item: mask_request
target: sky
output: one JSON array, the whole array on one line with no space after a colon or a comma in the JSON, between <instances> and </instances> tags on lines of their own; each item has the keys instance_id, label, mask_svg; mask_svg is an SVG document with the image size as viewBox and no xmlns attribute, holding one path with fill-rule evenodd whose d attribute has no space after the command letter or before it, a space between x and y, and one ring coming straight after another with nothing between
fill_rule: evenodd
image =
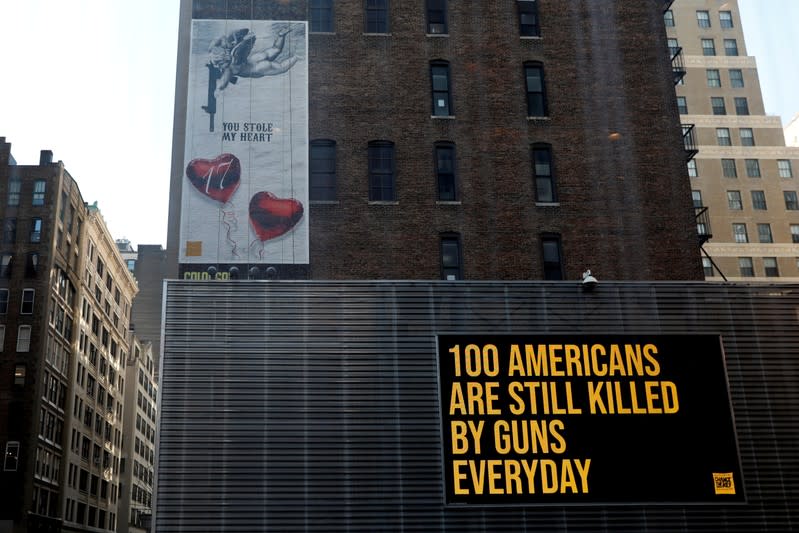
<instances>
[{"instance_id":1,"label":"sky","mask_svg":"<svg viewBox=\"0 0 799 533\"><path fill-rule=\"evenodd\" d=\"M41 149L53 150L55 161L62 160L81 190L85 202L97 202L113 238L127 238L134 244L166 244L179 0L1 0L0 5L0 50L4 50L2 82L0 86L0 136L12 143L12 154L20 165L37 165ZM739 0L748 54L756 56L767 114L781 115L784 125L799 111L799 55L795 54L796 33L799 29L799 0Z\"/></svg>"}]
</instances>

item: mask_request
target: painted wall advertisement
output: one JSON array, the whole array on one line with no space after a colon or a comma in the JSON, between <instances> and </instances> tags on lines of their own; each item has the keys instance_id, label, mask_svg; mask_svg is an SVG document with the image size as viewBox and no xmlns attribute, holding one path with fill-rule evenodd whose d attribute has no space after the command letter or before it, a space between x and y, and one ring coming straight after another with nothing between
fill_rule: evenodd
<instances>
[{"instance_id":1,"label":"painted wall advertisement","mask_svg":"<svg viewBox=\"0 0 799 533\"><path fill-rule=\"evenodd\" d=\"M180 263L198 265L307 264L309 259L308 242L308 74L306 21L193 20L189 69L184 181L182 190Z\"/></svg>"},{"instance_id":2,"label":"painted wall advertisement","mask_svg":"<svg viewBox=\"0 0 799 533\"><path fill-rule=\"evenodd\" d=\"M720 337L712 335L541 335L438 335L438 345L445 493L447 504L531 504L744 503L744 490Z\"/></svg>"}]
</instances>

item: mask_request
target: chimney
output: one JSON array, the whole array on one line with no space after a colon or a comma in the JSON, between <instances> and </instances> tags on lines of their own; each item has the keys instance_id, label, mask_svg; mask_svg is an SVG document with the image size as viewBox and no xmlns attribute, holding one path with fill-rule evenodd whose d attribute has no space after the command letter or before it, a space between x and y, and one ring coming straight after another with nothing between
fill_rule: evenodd
<instances>
[{"instance_id":1,"label":"chimney","mask_svg":"<svg viewBox=\"0 0 799 533\"><path fill-rule=\"evenodd\" d=\"M53 156L53 152L50 150L40 150L40 158L39 165L42 166L47 165L52 163Z\"/></svg>"}]
</instances>

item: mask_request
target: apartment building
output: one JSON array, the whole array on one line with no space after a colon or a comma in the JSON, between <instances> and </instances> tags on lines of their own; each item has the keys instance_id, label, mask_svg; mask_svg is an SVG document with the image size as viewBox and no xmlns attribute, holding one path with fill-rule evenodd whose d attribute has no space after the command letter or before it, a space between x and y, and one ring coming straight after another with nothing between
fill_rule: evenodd
<instances>
[{"instance_id":1,"label":"apartment building","mask_svg":"<svg viewBox=\"0 0 799 533\"><path fill-rule=\"evenodd\" d=\"M748 55L737 1L695 0L676 0L664 16L675 71L684 74L675 89L682 123L691 129L698 153L688 164L693 203L697 211L697 224L710 239L704 244L702 261L706 280L730 280L797 281L799 274L799 149L786 146L780 116L766 116L755 57Z\"/></svg>"}]
</instances>

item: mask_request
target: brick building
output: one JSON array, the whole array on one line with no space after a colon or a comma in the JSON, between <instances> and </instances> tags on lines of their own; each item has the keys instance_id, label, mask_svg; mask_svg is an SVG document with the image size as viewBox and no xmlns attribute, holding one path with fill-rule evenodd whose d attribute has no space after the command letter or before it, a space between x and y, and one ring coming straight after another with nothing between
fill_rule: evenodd
<instances>
[{"instance_id":1,"label":"brick building","mask_svg":"<svg viewBox=\"0 0 799 533\"><path fill-rule=\"evenodd\" d=\"M0 211L4 227L0 279L0 375L0 439L5 453L0 479L0 528L4 531L84 531L115 530L118 503L125 359L127 355L130 306L138 287L120 257L96 205L87 206L78 187L61 162L52 163L52 151L42 151L39 165L17 165L10 153L11 144L0 138Z\"/></svg>"},{"instance_id":2,"label":"brick building","mask_svg":"<svg viewBox=\"0 0 799 533\"><path fill-rule=\"evenodd\" d=\"M328 2L182 1L168 247L168 266L173 273L189 239L180 237L181 197L187 190L185 151L191 19L264 20L309 20L308 77L310 161L310 205L305 211L310 229L310 267L296 269L284 264L274 265L280 278L343 279L576 279L589 267L605 279L701 279L698 241L685 166L685 155L665 39L662 2L402 2Z\"/></svg>"}]
</instances>

